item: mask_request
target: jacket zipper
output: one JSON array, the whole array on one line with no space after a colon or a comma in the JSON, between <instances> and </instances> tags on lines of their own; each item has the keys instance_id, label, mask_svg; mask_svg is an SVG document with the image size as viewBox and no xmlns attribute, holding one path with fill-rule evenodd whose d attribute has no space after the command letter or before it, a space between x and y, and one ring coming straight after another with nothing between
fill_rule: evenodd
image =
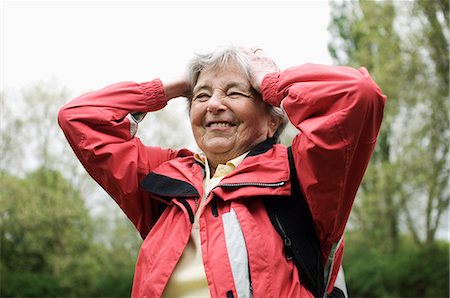
<instances>
[{"instance_id":1,"label":"jacket zipper","mask_svg":"<svg viewBox=\"0 0 450 298\"><path fill-rule=\"evenodd\" d=\"M231 187L229 188L236 187L250 186L263 187L276 187L283 186L286 182L282 181L281 182L269 183L250 182L234 183L226 183L217 185L209 191L207 196L208 198L210 194L215 188L222 187L226 187L224 188ZM214 197L212 200L212 213L214 217L218 217L218 212L216 199Z\"/></svg>"},{"instance_id":2,"label":"jacket zipper","mask_svg":"<svg viewBox=\"0 0 450 298\"><path fill-rule=\"evenodd\" d=\"M282 181L281 182L269 183L250 182L234 183L226 183L217 185L211 189L208 193L206 197L209 197L210 193L216 188L221 187L238 187L247 186L266 187L277 187L282 186L287 182Z\"/></svg>"},{"instance_id":3,"label":"jacket zipper","mask_svg":"<svg viewBox=\"0 0 450 298\"><path fill-rule=\"evenodd\" d=\"M287 236L287 234L284 229L279 219L277 214L275 214L275 219L279 232L281 232L283 240L285 253L286 259L289 261L293 259L292 250L292 243L291 239Z\"/></svg>"},{"instance_id":4,"label":"jacket zipper","mask_svg":"<svg viewBox=\"0 0 450 298\"><path fill-rule=\"evenodd\" d=\"M248 186L267 187L277 187L282 186L287 182L282 181L281 182L269 183L250 182L234 183L226 183L217 185L216 187L235 187Z\"/></svg>"},{"instance_id":5,"label":"jacket zipper","mask_svg":"<svg viewBox=\"0 0 450 298\"><path fill-rule=\"evenodd\" d=\"M277 228L281 234L283 239L284 245L285 256L288 261L295 261L292 256L296 253L295 252L292 248L292 243L291 239L287 236L287 234L280 221L277 214L275 213L274 215L275 221L277 225L276 229ZM300 267L301 266L303 270L302 270L305 274L307 279L310 281L314 282L314 280L309 272L309 271L304 268L303 263L300 263ZM298 254L296 258L298 261L299 259Z\"/></svg>"}]
</instances>

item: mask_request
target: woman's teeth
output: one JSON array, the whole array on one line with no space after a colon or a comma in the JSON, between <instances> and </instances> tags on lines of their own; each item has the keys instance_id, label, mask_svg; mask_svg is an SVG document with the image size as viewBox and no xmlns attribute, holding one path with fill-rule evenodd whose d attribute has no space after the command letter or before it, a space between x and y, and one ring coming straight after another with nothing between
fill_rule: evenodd
<instances>
[{"instance_id":1,"label":"woman's teeth","mask_svg":"<svg viewBox=\"0 0 450 298\"><path fill-rule=\"evenodd\" d=\"M231 125L230 123L224 122L219 122L215 123L211 123L210 126L211 127L230 127Z\"/></svg>"}]
</instances>

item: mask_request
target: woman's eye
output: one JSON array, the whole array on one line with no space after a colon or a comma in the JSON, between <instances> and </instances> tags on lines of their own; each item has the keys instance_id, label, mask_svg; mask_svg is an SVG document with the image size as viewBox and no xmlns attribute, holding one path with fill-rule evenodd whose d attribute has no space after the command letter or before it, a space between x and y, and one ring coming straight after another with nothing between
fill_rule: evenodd
<instances>
[{"instance_id":1,"label":"woman's eye","mask_svg":"<svg viewBox=\"0 0 450 298\"><path fill-rule=\"evenodd\" d=\"M201 102L206 101L211 97L207 94L202 93L202 94L197 95L194 100L200 101Z\"/></svg>"},{"instance_id":2,"label":"woman's eye","mask_svg":"<svg viewBox=\"0 0 450 298\"><path fill-rule=\"evenodd\" d=\"M245 94L240 92L230 92L226 95L229 97L235 98L238 97L249 97Z\"/></svg>"}]
</instances>

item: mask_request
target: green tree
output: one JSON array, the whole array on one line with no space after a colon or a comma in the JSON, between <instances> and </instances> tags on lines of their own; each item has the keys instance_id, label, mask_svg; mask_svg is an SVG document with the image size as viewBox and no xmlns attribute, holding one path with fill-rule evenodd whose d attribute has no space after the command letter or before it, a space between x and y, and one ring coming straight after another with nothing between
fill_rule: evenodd
<instances>
[{"instance_id":1,"label":"green tree","mask_svg":"<svg viewBox=\"0 0 450 298\"><path fill-rule=\"evenodd\" d=\"M332 14L329 28L332 38L329 44L329 50L337 63L357 67L366 66L387 97L384 119L375 151L356 200L347 231L347 248L344 261L350 294L355 296L372 297L444 297L449 295L448 242L437 240L437 231L449 229L445 220L449 204L449 138L450 134L449 111L449 52L448 1L367 1L362 0L349 2L331 2Z\"/></svg>"},{"instance_id":2,"label":"green tree","mask_svg":"<svg viewBox=\"0 0 450 298\"><path fill-rule=\"evenodd\" d=\"M123 213L118 213L114 205L109 208L105 208L96 218L95 223L95 242L101 245L102 249L98 251L99 255L95 257L101 260L102 274L97 277L98 284L97 289L92 296L101 297L128 297L131 292L132 280L138 252L142 242L142 238L135 228Z\"/></svg>"},{"instance_id":3,"label":"green tree","mask_svg":"<svg viewBox=\"0 0 450 298\"><path fill-rule=\"evenodd\" d=\"M114 206L111 199L89 178L64 139L56 120L57 111L68 98L68 91L58 86L54 80L30 86L19 93L13 92L2 92L2 114L0 152L2 159L0 170L0 246L1 250L0 265L0 297L129 297L135 261L141 240L134 229L124 216L117 218L118 208L111 210L99 205ZM98 211L91 212L91 206ZM99 197L93 201L93 196Z\"/></svg>"},{"instance_id":4,"label":"green tree","mask_svg":"<svg viewBox=\"0 0 450 298\"><path fill-rule=\"evenodd\" d=\"M122 216L112 215L105 211L102 217L92 219L79 192L58 171L40 168L21 179L2 172L0 182L0 241L1 245L0 270L0 297L128 297L131 292L132 277L138 250L142 241L132 225Z\"/></svg>"},{"instance_id":5,"label":"green tree","mask_svg":"<svg viewBox=\"0 0 450 298\"><path fill-rule=\"evenodd\" d=\"M72 152L58 126L57 115L59 109L69 97L69 91L65 88L60 87L55 80L38 82L19 91L15 90L6 90L0 94L2 116L0 128L0 136L2 140L0 144L0 153L1 157L0 170L22 177L25 173L40 167L60 170L66 178L70 178L75 188L92 191L92 185L88 176Z\"/></svg>"},{"instance_id":6,"label":"green tree","mask_svg":"<svg viewBox=\"0 0 450 298\"><path fill-rule=\"evenodd\" d=\"M17 156L24 156L23 146L17 146L17 135L19 135L23 132L22 127L22 121L14 116L11 105L6 102L7 95L3 91L0 94L0 141L0 153L1 157L0 162L0 170L14 170L15 174L22 170L21 160Z\"/></svg>"},{"instance_id":7,"label":"green tree","mask_svg":"<svg viewBox=\"0 0 450 298\"><path fill-rule=\"evenodd\" d=\"M39 168L22 179L7 174L2 171L0 183L0 221L1 259L1 286L2 297L13 296L33 297L40 296L76 295L74 284L81 286L80 291L95 287L94 280L89 274L95 273L95 265L89 255L93 233L92 223L80 194L59 172L43 168Z\"/></svg>"},{"instance_id":8,"label":"green tree","mask_svg":"<svg viewBox=\"0 0 450 298\"><path fill-rule=\"evenodd\" d=\"M423 195L419 198L425 199L425 233L421 236L420 231L423 226L417 225L411 214L407 212L408 227L417 243L424 242L428 244L434 241L441 222L444 214L448 210L450 194L448 185L449 177L449 144L450 131L449 108L449 40L450 34L449 25L449 2L444 0L425 1L421 0L414 5L412 13L422 24L422 30L414 35L417 44L409 44L409 50L414 51L418 44L422 45L424 50L423 63L427 80L422 100L419 104L420 116L425 120L422 126L417 128L413 133L413 138L421 139L422 142L413 141L405 144L411 149L412 155L416 161L413 165L407 161L402 161L406 166L406 172L420 171L423 175L409 175L414 191ZM414 193L403 190L403 202ZM406 211L413 210L413 205L408 205ZM419 81L425 78L418 78Z\"/></svg>"},{"instance_id":9,"label":"green tree","mask_svg":"<svg viewBox=\"0 0 450 298\"><path fill-rule=\"evenodd\" d=\"M449 205L449 191L447 182L449 177L448 154L449 119L448 114L448 44L449 28L445 20L448 20L448 1L422 1L397 3L389 1L360 1L356 2L332 2L332 18L329 28L333 38L329 45L330 52L337 63L358 66L363 65L367 67L375 80L388 97L384 120L374 154L362 185L352 217L353 224L358 226L369 237L383 243L387 251L395 250L399 242L399 233L407 227L417 243L430 243L434 241L438 229L443 227L442 217Z\"/></svg>"}]
</instances>

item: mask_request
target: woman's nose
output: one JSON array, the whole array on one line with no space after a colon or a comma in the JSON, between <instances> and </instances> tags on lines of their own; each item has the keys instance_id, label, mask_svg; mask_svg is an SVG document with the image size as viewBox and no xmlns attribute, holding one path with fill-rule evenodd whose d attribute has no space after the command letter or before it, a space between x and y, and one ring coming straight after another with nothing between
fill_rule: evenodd
<instances>
[{"instance_id":1,"label":"woman's nose","mask_svg":"<svg viewBox=\"0 0 450 298\"><path fill-rule=\"evenodd\" d=\"M208 101L207 111L214 113L215 113L226 110L227 108L225 104L224 103L224 98L219 94L214 93Z\"/></svg>"}]
</instances>

